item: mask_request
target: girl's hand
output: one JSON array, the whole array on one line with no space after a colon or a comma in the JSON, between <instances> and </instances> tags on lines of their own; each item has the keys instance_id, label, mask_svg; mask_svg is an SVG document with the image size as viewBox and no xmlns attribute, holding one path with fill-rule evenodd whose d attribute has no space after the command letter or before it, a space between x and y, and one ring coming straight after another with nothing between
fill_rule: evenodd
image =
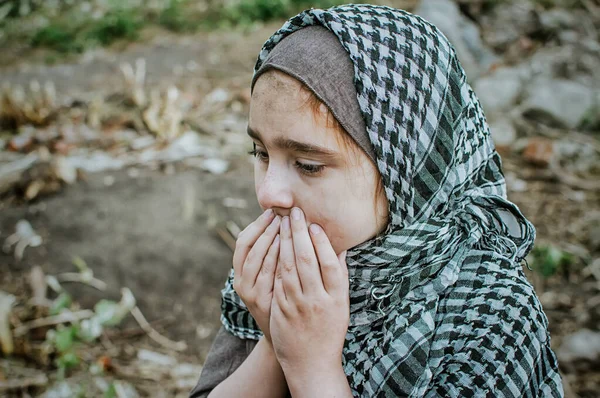
<instances>
[{"instance_id":1,"label":"girl's hand","mask_svg":"<svg viewBox=\"0 0 600 398\"><path fill-rule=\"evenodd\" d=\"M280 216L274 216L273 210L269 209L242 231L238 236L233 257L234 277L234 289L246 305L249 311L255 320L269 343L271 342L271 338L269 325L275 273L279 251L279 238Z\"/></svg>"},{"instance_id":2,"label":"girl's hand","mask_svg":"<svg viewBox=\"0 0 600 398\"><path fill-rule=\"evenodd\" d=\"M341 370L342 362L342 352L349 321L349 281L344 252L337 256L328 238L321 227L315 224L310 225L310 233L301 209L293 208L290 218L284 216L280 229L281 242L272 303L270 326L273 346L277 357L287 377L291 375L298 376L306 380L319 373Z\"/></svg>"}]
</instances>

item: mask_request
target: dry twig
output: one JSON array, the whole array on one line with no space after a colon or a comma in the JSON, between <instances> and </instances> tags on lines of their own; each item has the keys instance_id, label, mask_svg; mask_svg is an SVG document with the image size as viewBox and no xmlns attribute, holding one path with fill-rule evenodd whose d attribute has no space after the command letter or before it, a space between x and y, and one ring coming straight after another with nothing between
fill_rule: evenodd
<instances>
[{"instance_id":1,"label":"dry twig","mask_svg":"<svg viewBox=\"0 0 600 398\"><path fill-rule=\"evenodd\" d=\"M113 339L135 337L147 333L140 327L134 327L123 330L112 331L108 330L106 332L107 337ZM170 316L166 316L168 317L158 319L148 322L151 325L155 327L158 326L166 326L174 321L174 317Z\"/></svg>"},{"instance_id":2,"label":"dry twig","mask_svg":"<svg viewBox=\"0 0 600 398\"><path fill-rule=\"evenodd\" d=\"M101 291L105 291L107 287L105 282L96 278L87 276L87 274L72 272L68 272L57 275L56 278L60 283L65 283L73 282L86 284L95 288Z\"/></svg>"},{"instance_id":3,"label":"dry twig","mask_svg":"<svg viewBox=\"0 0 600 398\"><path fill-rule=\"evenodd\" d=\"M74 312L65 311L57 315L43 318L35 319L21 325L14 330L14 336L17 337L25 335L29 330L41 327L56 325L69 322L75 322L92 317L95 313L90 310L82 310Z\"/></svg>"},{"instance_id":4,"label":"dry twig","mask_svg":"<svg viewBox=\"0 0 600 398\"><path fill-rule=\"evenodd\" d=\"M576 176L561 169L557 166L551 166L549 170L552 176L562 183L572 188L580 190L595 191L600 191L600 181L595 180L591 179L583 179Z\"/></svg>"},{"instance_id":5,"label":"dry twig","mask_svg":"<svg viewBox=\"0 0 600 398\"><path fill-rule=\"evenodd\" d=\"M219 236L229 248L233 251L235 250L236 241L232 236L227 230L226 228L220 226L216 228L216 231Z\"/></svg>"},{"instance_id":6,"label":"dry twig","mask_svg":"<svg viewBox=\"0 0 600 398\"><path fill-rule=\"evenodd\" d=\"M0 381L0 391L4 391L17 390L25 389L31 387L37 387L46 386L48 383L48 379L46 375L42 374L39 374L35 376L18 379Z\"/></svg>"},{"instance_id":7,"label":"dry twig","mask_svg":"<svg viewBox=\"0 0 600 398\"><path fill-rule=\"evenodd\" d=\"M165 347L177 351L183 351L187 349L187 344L183 341L176 342L169 339L159 333L154 329L152 327L145 318L137 306L131 310L131 313L140 326L148 335L152 339L156 342Z\"/></svg>"}]
</instances>

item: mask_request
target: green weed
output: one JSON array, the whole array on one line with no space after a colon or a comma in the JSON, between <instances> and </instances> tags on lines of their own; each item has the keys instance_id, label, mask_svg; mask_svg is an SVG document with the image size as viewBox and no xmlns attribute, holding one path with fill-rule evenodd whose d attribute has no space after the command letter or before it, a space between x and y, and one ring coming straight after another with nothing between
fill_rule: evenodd
<instances>
[{"instance_id":1,"label":"green weed","mask_svg":"<svg viewBox=\"0 0 600 398\"><path fill-rule=\"evenodd\" d=\"M545 245L543 246L535 246L529 256L529 260L528 261L534 271L538 273L545 278L548 278L569 267L576 261L573 255L567 252L563 251L556 247L551 245Z\"/></svg>"},{"instance_id":2,"label":"green weed","mask_svg":"<svg viewBox=\"0 0 600 398\"><path fill-rule=\"evenodd\" d=\"M171 0L166 8L159 14L157 22L165 28L174 32L183 32L195 30L198 25L198 22L192 13L192 15L190 15L185 6L188 1L180 0Z\"/></svg>"},{"instance_id":3,"label":"green weed","mask_svg":"<svg viewBox=\"0 0 600 398\"><path fill-rule=\"evenodd\" d=\"M48 330L46 336L46 344L55 354L55 364L58 370L58 378L64 378L70 370L76 368L82 361L80 349L82 345L92 343L98 339L106 328L119 325L136 304L135 298L129 289L121 289L122 295L120 302L103 299L96 303L92 316L81 321L74 321L69 325L60 325L53 329ZM56 281L53 289L60 292L53 301L50 310L50 314L57 315L72 309L73 303L71 296ZM90 280L94 279L93 272L81 257L74 257L73 262L84 280Z\"/></svg>"},{"instance_id":4,"label":"green weed","mask_svg":"<svg viewBox=\"0 0 600 398\"><path fill-rule=\"evenodd\" d=\"M135 40L138 36L139 31L142 26L141 18L136 14L134 10L123 10L125 9L108 14L93 25L89 32L84 35L88 40L95 41L103 45L108 45L119 39Z\"/></svg>"},{"instance_id":5,"label":"green weed","mask_svg":"<svg viewBox=\"0 0 600 398\"><path fill-rule=\"evenodd\" d=\"M134 40L138 37L138 33L142 26L141 18L132 10L118 9L106 14L102 19L92 21L85 19L74 22L57 21L38 31L31 40L32 47L47 47L63 53L74 53L81 52L87 48L99 45L108 45L117 40L121 39Z\"/></svg>"},{"instance_id":6,"label":"green weed","mask_svg":"<svg viewBox=\"0 0 600 398\"><path fill-rule=\"evenodd\" d=\"M149 25L158 25L175 32L190 32L199 29L211 29L239 25L246 26L275 19L285 19L304 9L311 8L326 8L348 2L344 0L232 0L224 2L210 1L207 9L199 9L193 1L185 0L169 0L164 7L159 9L133 4L127 1L110 0L108 9L99 19L81 12L75 3L62 3L60 9L51 14L41 6L35 8L31 16L15 15L12 9L6 19L0 21L0 28L7 33L0 40L7 43L24 40L34 47L44 47L63 54L80 53L91 47L109 45L118 40L133 40L138 39L141 29ZM41 27L35 27L30 23L25 23L27 18L32 19L34 14L48 21ZM30 26L25 31L21 26Z\"/></svg>"},{"instance_id":7,"label":"green weed","mask_svg":"<svg viewBox=\"0 0 600 398\"><path fill-rule=\"evenodd\" d=\"M32 47L48 47L64 53L73 52L79 52L83 50L83 45L77 38L75 32L67 26L63 25L50 25L44 28L43 28L36 33L31 40Z\"/></svg>"},{"instance_id":8,"label":"green weed","mask_svg":"<svg viewBox=\"0 0 600 398\"><path fill-rule=\"evenodd\" d=\"M279 18L287 18L304 9L311 8L328 8L337 5L347 3L347 1L333 0L318 0L314 1L302 0L236 0L226 4L221 11L221 15L223 19L234 24L251 24L257 22L264 22Z\"/></svg>"}]
</instances>

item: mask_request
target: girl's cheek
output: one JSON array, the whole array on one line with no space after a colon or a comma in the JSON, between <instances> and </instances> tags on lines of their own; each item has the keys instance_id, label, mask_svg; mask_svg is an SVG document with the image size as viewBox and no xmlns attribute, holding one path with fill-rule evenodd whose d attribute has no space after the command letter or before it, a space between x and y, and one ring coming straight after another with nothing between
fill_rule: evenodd
<instances>
[{"instance_id":1,"label":"girl's cheek","mask_svg":"<svg viewBox=\"0 0 600 398\"><path fill-rule=\"evenodd\" d=\"M322 227L325 233L329 232L328 231L328 226L330 225L330 221L327 216L327 213L321 209L319 209L316 213L312 214L307 214L307 225L310 225L311 223L315 223Z\"/></svg>"},{"instance_id":2,"label":"girl's cheek","mask_svg":"<svg viewBox=\"0 0 600 398\"><path fill-rule=\"evenodd\" d=\"M323 227L324 231L329 239L334 249L336 249L336 253L339 251L343 251L343 247L345 238L345 229L341 226L336 223L329 222Z\"/></svg>"}]
</instances>

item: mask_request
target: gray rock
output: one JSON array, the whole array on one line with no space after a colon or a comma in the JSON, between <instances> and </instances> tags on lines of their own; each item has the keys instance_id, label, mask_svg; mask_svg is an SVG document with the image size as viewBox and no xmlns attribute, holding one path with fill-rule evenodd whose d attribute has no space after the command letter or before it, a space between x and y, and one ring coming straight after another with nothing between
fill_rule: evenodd
<instances>
[{"instance_id":1,"label":"gray rock","mask_svg":"<svg viewBox=\"0 0 600 398\"><path fill-rule=\"evenodd\" d=\"M575 31L566 29L567 30L562 30L558 33L558 37L561 44L573 44L577 43L580 39L580 38L579 34Z\"/></svg>"},{"instance_id":2,"label":"gray rock","mask_svg":"<svg viewBox=\"0 0 600 398\"><path fill-rule=\"evenodd\" d=\"M595 86L599 87L600 83L600 44L593 40L583 38L572 31L564 31L564 35L559 35L563 44L559 46L555 45L547 45L537 50L529 60L529 64L533 75L554 78L563 78L569 80L576 81L585 85ZM562 36L568 36L574 34L572 38L565 38Z\"/></svg>"},{"instance_id":3,"label":"gray rock","mask_svg":"<svg viewBox=\"0 0 600 398\"><path fill-rule=\"evenodd\" d=\"M562 169L569 172L584 174L592 172L597 168L600 161L598 153L595 147L588 142L572 139L574 138L568 136L554 141L554 147L556 150L556 154L560 161Z\"/></svg>"},{"instance_id":4,"label":"gray rock","mask_svg":"<svg viewBox=\"0 0 600 398\"><path fill-rule=\"evenodd\" d=\"M517 137L516 129L511 122L507 119L500 119L492 121L489 125L490 129L492 138L497 148L507 148L511 146L515 141Z\"/></svg>"},{"instance_id":5,"label":"gray rock","mask_svg":"<svg viewBox=\"0 0 600 398\"><path fill-rule=\"evenodd\" d=\"M523 180L518 178L516 174L512 172L506 172L505 177L507 189L511 192L526 192L528 188L527 182ZM544 307L545 309L545 304Z\"/></svg>"},{"instance_id":6,"label":"gray rock","mask_svg":"<svg viewBox=\"0 0 600 398\"><path fill-rule=\"evenodd\" d=\"M470 81L474 80L490 66L498 58L482 43L479 29L476 24L462 15L456 3L450 0L423 0L414 12L433 24L440 29L452 44L456 50L459 59Z\"/></svg>"},{"instance_id":7,"label":"gray rock","mask_svg":"<svg viewBox=\"0 0 600 398\"><path fill-rule=\"evenodd\" d=\"M562 344L557 351L557 355L561 363L572 363L583 360L589 361L594 363L600 361L600 333L587 329L583 329L565 337Z\"/></svg>"},{"instance_id":8,"label":"gray rock","mask_svg":"<svg viewBox=\"0 0 600 398\"><path fill-rule=\"evenodd\" d=\"M600 44L598 41L591 38L584 38L584 39L580 41L581 46L586 50L591 53L596 55L600 54Z\"/></svg>"},{"instance_id":9,"label":"gray rock","mask_svg":"<svg viewBox=\"0 0 600 398\"><path fill-rule=\"evenodd\" d=\"M560 30L573 28L577 23L575 16L571 13L564 9L558 8L554 8L547 11L542 12L539 16L539 20L542 28L547 31L553 32L560 31Z\"/></svg>"},{"instance_id":10,"label":"gray rock","mask_svg":"<svg viewBox=\"0 0 600 398\"><path fill-rule=\"evenodd\" d=\"M579 83L562 79L553 79L541 77L534 80L529 86L524 100L521 107L521 111L523 115L539 119L550 124L573 129L577 128L583 120L587 112L594 106L595 100L595 93L593 88Z\"/></svg>"},{"instance_id":11,"label":"gray rock","mask_svg":"<svg viewBox=\"0 0 600 398\"><path fill-rule=\"evenodd\" d=\"M520 37L530 35L540 30L541 26L534 4L526 0L521 0L495 7L488 13L484 14L481 19L481 25L483 28L483 35L484 41L495 49L499 50L503 50L512 43L518 40Z\"/></svg>"},{"instance_id":12,"label":"gray rock","mask_svg":"<svg viewBox=\"0 0 600 398\"><path fill-rule=\"evenodd\" d=\"M487 117L492 120L496 115L505 113L511 110L524 90L524 80L527 76L527 71L522 68L500 68L492 74L482 77L475 82L473 87L479 99Z\"/></svg>"}]
</instances>

